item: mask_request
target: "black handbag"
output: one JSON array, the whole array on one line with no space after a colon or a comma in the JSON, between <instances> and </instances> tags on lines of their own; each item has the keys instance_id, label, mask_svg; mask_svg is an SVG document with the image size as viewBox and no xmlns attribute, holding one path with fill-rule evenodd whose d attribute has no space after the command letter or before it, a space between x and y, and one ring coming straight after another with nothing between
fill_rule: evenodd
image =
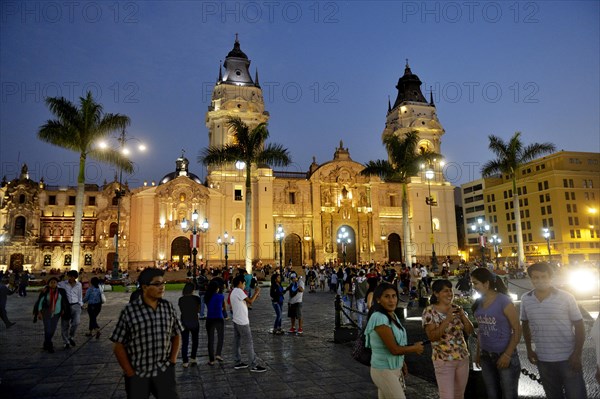
<instances>
[{"instance_id":1,"label":"black handbag","mask_svg":"<svg viewBox=\"0 0 600 399\"><path fill-rule=\"evenodd\" d=\"M359 336L356 340L353 347L352 354L352 358L362 364L368 366L370 366L372 352L371 348L368 348L365 346L366 342L366 337L362 331Z\"/></svg>"}]
</instances>

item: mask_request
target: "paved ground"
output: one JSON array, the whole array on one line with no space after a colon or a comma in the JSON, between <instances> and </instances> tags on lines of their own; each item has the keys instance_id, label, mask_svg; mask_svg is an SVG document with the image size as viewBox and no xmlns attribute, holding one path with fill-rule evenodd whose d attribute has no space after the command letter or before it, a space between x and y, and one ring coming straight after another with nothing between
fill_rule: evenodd
<instances>
[{"instance_id":1,"label":"paved ground","mask_svg":"<svg viewBox=\"0 0 600 399\"><path fill-rule=\"evenodd\" d=\"M263 295L255 304L250 316L256 352L264 361L269 371L261 374L233 370L231 348L233 332L231 322L226 323L224 355L225 361L220 365L208 366L205 334L201 333L199 366L184 369L179 362L177 369L178 387L182 398L377 398L377 393L369 375L369 368L350 359L350 346L333 343L334 314L333 309L333 295L328 293L309 294L305 293L305 332L303 336L275 336L267 332L275 318L268 295ZM31 311L36 294L30 293L25 299L14 295L9 297L7 309L10 319L18 323L8 330L0 322L0 397L5 398L125 398L124 381L112 352L112 343L108 340L120 312L130 294L107 292L107 302L98 318L103 331L100 340L84 337L89 317L84 313L76 338L77 346L69 350L62 349L59 327L53 341L57 350L53 355L42 351L43 327L41 323L32 324ZM407 391L409 398L437 398L435 384L414 376L408 376ZM167 291L165 298L175 303L180 296L179 292ZM284 319L284 327L289 325L289 321Z\"/></svg>"},{"instance_id":2,"label":"paved ground","mask_svg":"<svg viewBox=\"0 0 600 399\"><path fill-rule=\"evenodd\" d=\"M232 329L231 322L226 323L224 355L226 361L214 366L208 366L205 334L200 333L199 366L185 369L179 364L177 368L178 387L182 398L377 398L377 393L369 375L369 368L350 359L350 345L333 344L334 313L333 308L334 295L329 293L305 294L305 332L303 336L275 336L268 333L275 316L266 291L249 312L256 351L268 368L268 372L260 374L233 370L231 357ZM86 338L88 318L85 312L77 336L77 347L63 351L60 339L60 326L54 339L56 353L49 354L41 350L43 339L43 327L41 323L32 324L31 309L37 294L31 293L24 299L14 295L9 297L7 309L10 319L18 323L8 330L0 322L0 398L125 398L124 383L120 370L112 353L112 343L108 340L120 312L130 294L106 292L108 301L99 317L102 333L100 340ZM422 356L408 356L407 360L411 374L407 379L407 398L438 398L429 350ZM593 377L594 356L592 344L588 338L584 351L584 366L589 398L600 398L600 390ZM408 311L409 318L404 322L411 342L424 338L419 318L422 309L413 308ZM539 384L521 375L519 386L520 398L544 398ZM523 367L535 371L524 356L524 343L519 345ZM181 293L167 290L165 298L176 303ZM467 394L467 398L482 398L476 394ZM284 318L284 327L289 325L288 319Z\"/></svg>"}]
</instances>

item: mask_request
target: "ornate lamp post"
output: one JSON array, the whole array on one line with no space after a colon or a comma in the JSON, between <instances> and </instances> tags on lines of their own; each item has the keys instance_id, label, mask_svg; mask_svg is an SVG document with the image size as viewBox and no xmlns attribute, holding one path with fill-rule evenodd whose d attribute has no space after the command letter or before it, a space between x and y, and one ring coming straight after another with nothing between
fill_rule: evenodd
<instances>
[{"instance_id":1,"label":"ornate lamp post","mask_svg":"<svg viewBox=\"0 0 600 399\"><path fill-rule=\"evenodd\" d=\"M551 259L551 252L550 239L551 235L549 229L547 228L543 228L543 234L542 234L545 239L547 244L548 258L549 262Z\"/></svg>"},{"instance_id":2,"label":"ornate lamp post","mask_svg":"<svg viewBox=\"0 0 600 399\"><path fill-rule=\"evenodd\" d=\"M122 169L119 167L119 187L115 190L115 194L117 202L117 231L115 235L115 255L113 261L112 279L118 279L119 273L119 247L120 225L120 207L121 199L126 193L122 186ZM126 146L127 142L132 141L138 141L138 150L143 153L147 147L136 138L127 138L125 129L122 129L121 134L116 138L119 144L120 150L123 155L126 156L130 155L131 151ZM104 142L100 142L99 145L100 149L104 149L109 146Z\"/></svg>"},{"instance_id":3,"label":"ornate lamp post","mask_svg":"<svg viewBox=\"0 0 600 399\"><path fill-rule=\"evenodd\" d=\"M425 176L428 182L428 196L426 199L426 203L429 207L430 219L430 227L431 231L430 240L432 248L432 252L431 265L433 271L437 271L438 267L436 253L435 254L434 231L434 226L432 212L432 208L434 205L437 206L437 202L431 195L431 180L435 177L435 173L432 167L432 164L429 164L427 169L425 173Z\"/></svg>"},{"instance_id":4,"label":"ornate lamp post","mask_svg":"<svg viewBox=\"0 0 600 399\"><path fill-rule=\"evenodd\" d=\"M188 222L184 217L181 223L181 228L184 233L190 231L192 232L192 238L191 243L192 249L193 281L196 286L197 280L197 266L198 240L197 236L199 231L204 233L208 230L209 224L206 218L199 226L198 223L198 213L196 209L192 214L192 225L188 227Z\"/></svg>"},{"instance_id":5,"label":"ornate lamp post","mask_svg":"<svg viewBox=\"0 0 600 399\"><path fill-rule=\"evenodd\" d=\"M485 223L483 219L479 218L477 220L477 224L470 225L473 232L478 232L479 234L479 242L481 249L482 263L484 267L485 265L485 241L484 234L489 231L490 227L487 223Z\"/></svg>"},{"instance_id":6,"label":"ornate lamp post","mask_svg":"<svg viewBox=\"0 0 600 399\"><path fill-rule=\"evenodd\" d=\"M343 263L344 268L346 265L346 252L347 244L351 243L351 240L349 236L349 233L347 232L345 227L342 227L339 233L338 232L337 243L342 245L342 247Z\"/></svg>"},{"instance_id":7,"label":"ornate lamp post","mask_svg":"<svg viewBox=\"0 0 600 399\"><path fill-rule=\"evenodd\" d=\"M499 269L499 256L498 258L499 250L499 246L501 242L501 239L496 235L492 235L491 239L490 240L492 244L494 249L495 257L496 269Z\"/></svg>"},{"instance_id":8,"label":"ornate lamp post","mask_svg":"<svg viewBox=\"0 0 600 399\"><path fill-rule=\"evenodd\" d=\"M224 231L223 238L222 240L220 235L217 239L217 244L220 245L224 245L225 264L225 268L227 271L228 265L228 246L234 244L235 240L233 236L229 237L228 233Z\"/></svg>"},{"instance_id":9,"label":"ornate lamp post","mask_svg":"<svg viewBox=\"0 0 600 399\"><path fill-rule=\"evenodd\" d=\"M279 263L280 275L282 279L283 277L283 268L282 263L283 259L282 252L282 243L284 236L285 235L284 230L281 224L279 224L277 228L277 231L275 235L276 240L279 242Z\"/></svg>"}]
</instances>

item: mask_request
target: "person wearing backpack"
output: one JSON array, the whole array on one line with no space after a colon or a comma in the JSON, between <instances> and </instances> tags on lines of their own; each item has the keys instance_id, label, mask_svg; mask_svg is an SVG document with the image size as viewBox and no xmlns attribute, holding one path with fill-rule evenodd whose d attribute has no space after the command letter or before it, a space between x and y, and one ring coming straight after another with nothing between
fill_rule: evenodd
<instances>
[{"instance_id":1,"label":"person wearing backpack","mask_svg":"<svg viewBox=\"0 0 600 399\"><path fill-rule=\"evenodd\" d=\"M378 399L405 399L404 386L404 377L407 373L407 367L403 357L411 353L422 354L424 349L423 342L419 342L412 345L407 345L407 336L406 331L399 321L395 313L398 301L398 291L396 285L384 282L375 289L373 296L373 305L370 310L367 325L364 331L365 337L365 346L372 349L370 375L378 390Z\"/></svg>"}]
</instances>

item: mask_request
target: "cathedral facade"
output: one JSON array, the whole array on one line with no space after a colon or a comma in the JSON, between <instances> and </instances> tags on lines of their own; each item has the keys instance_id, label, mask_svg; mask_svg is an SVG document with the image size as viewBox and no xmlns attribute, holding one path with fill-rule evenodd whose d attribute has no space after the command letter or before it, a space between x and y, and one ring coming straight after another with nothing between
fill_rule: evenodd
<instances>
[{"instance_id":1,"label":"cathedral facade","mask_svg":"<svg viewBox=\"0 0 600 399\"><path fill-rule=\"evenodd\" d=\"M148 266L162 261L185 262L191 258L191 242L196 242L199 264L205 266L223 266L226 250L230 264L244 264L245 250L250 250L255 263L310 265L332 262L365 263L403 260L402 188L400 184L384 182L377 177L360 175L365 166L353 160L341 140L330 161L319 163L314 160L306 172L276 171L264 165L253 165L251 179L252 210L251 242L246 243L245 192L245 169L230 165L209 167L205 182L190 172L189 162L183 154L175 161L175 171L164 176L158 183L135 188L124 186L125 194L119 202L115 195L120 186L117 181L101 185L86 185L80 267L110 269L118 247L121 269ZM0 269L70 269L74 264L71 254L75 207L75 188L52 187L30 180L25 165L20 175L12 180L3 179L0 190ZM424 166L423 173L413 177L408 185L410 253L411 260L430 264L433 246L438 257L456 257L458 253L453 188L443 177L442 162ZM209 146L221 146L232 142L232 136L227 126L227 117L237 116L250 127L269 121L257 73L251 78L250 61L236 40L219 72L206 117ZM396 101L388 106L384 135L402 135L417 130L420 139L419 148L443 154L440 141L444 131L438 119L433 101L427 101L420 90L421 82L407 64L403 76L398 80ZM183 219L190 221L195 210L199 221L208 221L208 230L199 232L196 240L180 227ZM217 241L226 234L235 240L226 247ZM274 238L279 226L284 230L284 237L280 243ZM337 241L341 234L345 235L344 243Z\"/></svg>"}]
</instances>

